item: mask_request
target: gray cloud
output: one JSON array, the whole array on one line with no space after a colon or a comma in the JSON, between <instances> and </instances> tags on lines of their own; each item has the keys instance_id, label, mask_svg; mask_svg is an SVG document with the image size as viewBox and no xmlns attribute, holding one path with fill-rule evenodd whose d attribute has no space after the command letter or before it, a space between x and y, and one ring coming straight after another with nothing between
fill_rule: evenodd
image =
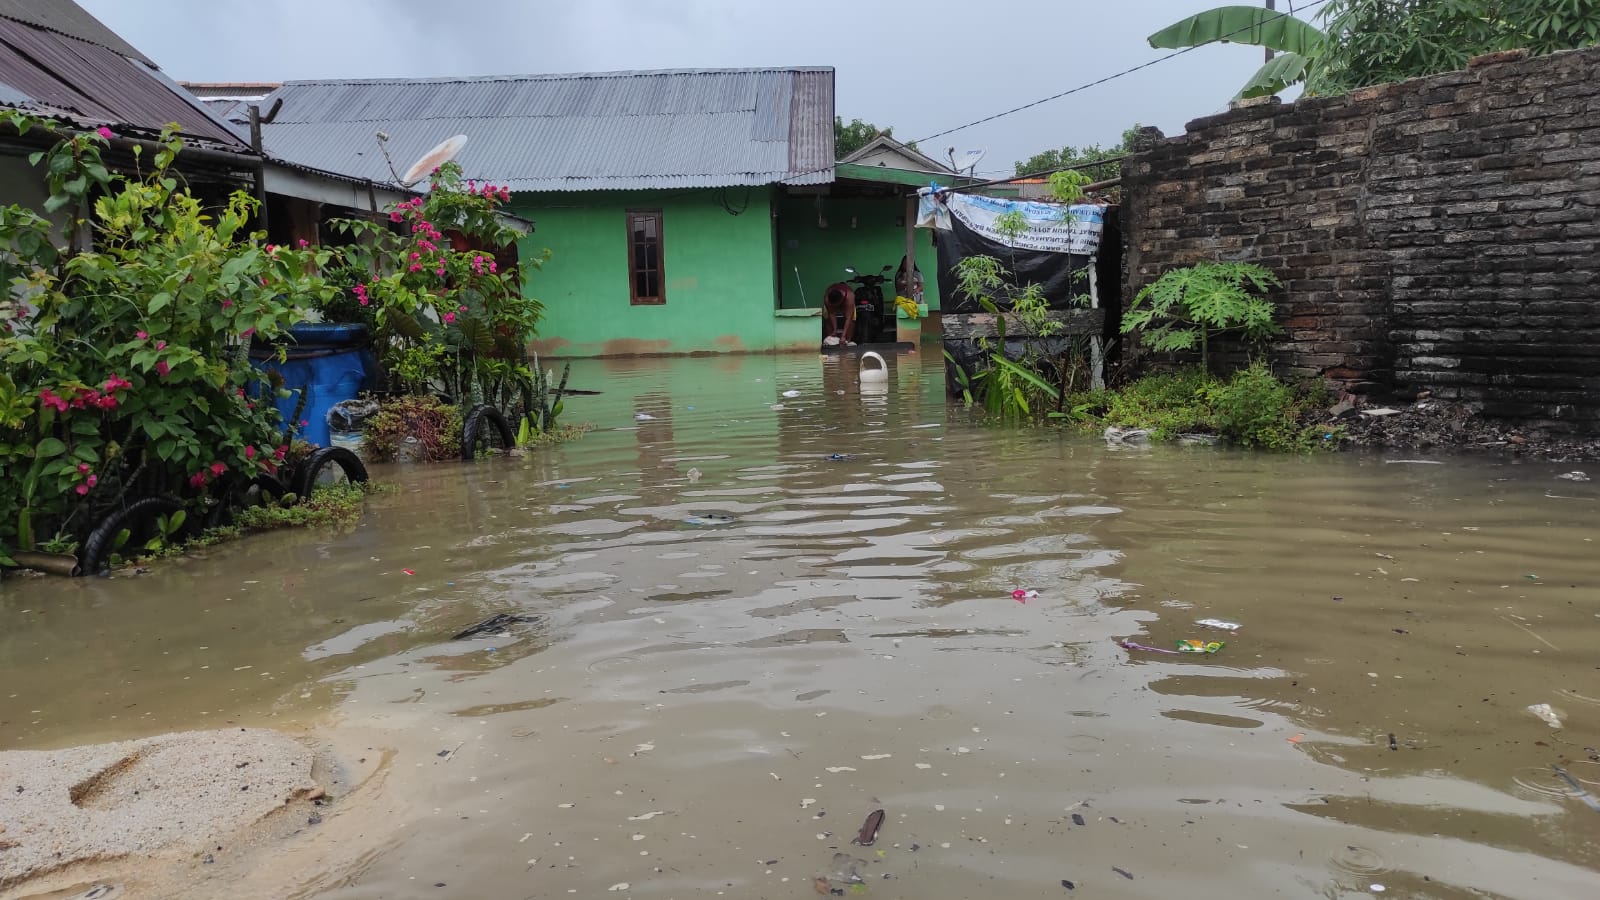
<instances>
[{"instance_id":1,"label":"gray cloud","mask_svg":"<svg viewBox=\"0 0 1600 900\"><path fill-rule=\"evenodd\" d=\"M780 4L755 0L432 0L165 0L79 0L83 5L179 79L215 81L285 80L324 77L428 76L772 65L828 65L836 68L838 114L892 126L902 140L922 137L1098 78L1161 55L1144 44L1145 35L1179 18L1214 4L1205 0L1142 0L1120 4L1010 0L825 0ZM1261 60L1251 47L1221 46L1202 49L1104 86L941 139L925 149L942 156L945 146L989 149L981 169L1009 173L1011 162L1053 145L1115 142L1124 128L1137 121L1174 133L1189 119L1219 111Z\"/></svg>"}]
</instances>

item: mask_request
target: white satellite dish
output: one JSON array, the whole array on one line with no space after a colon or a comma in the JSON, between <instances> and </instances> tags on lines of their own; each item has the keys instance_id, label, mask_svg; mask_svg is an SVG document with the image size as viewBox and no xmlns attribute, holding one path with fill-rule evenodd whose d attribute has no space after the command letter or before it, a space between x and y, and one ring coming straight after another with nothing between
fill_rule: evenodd
<instances>
[{"instance_id":1,"label":"white satellite dish","mask_svg":"<svg viewBox=\"0 0 1600 900\"><path fill-rule=\"evenodd\" d=\"M953 158L953 165L957 172L968 172L970 175L986 153L985 149L968 150L958 159Z\"/></svg>"},{"instance_id":2,"label":"white satellite dish","mask_svg":"<svg viewBox=\"0 0 1600 900\"><path fill-rule=\"evenodd\" d=\"M469 139L463 134L459 134L445 140L426 153L411 166L399 180L400 185L408 188L425 178L435 169L452 160L462 149Z\"/></svg>"}]
</instances>

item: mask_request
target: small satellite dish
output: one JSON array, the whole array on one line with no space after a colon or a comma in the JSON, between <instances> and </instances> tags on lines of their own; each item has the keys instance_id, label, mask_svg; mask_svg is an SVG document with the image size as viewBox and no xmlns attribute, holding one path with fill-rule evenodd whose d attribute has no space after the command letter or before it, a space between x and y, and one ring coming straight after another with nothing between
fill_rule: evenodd
<instances>
[{"instance_id":1,"label":"small satellite dish","mask_svg":"<svg viewBox=\"0 0 1600 900\"><path fill-rule=\"evenodd\" d=\"M958 172L966 172L971 173L986 154L986 149L967 150L961 157L953 159L954 167Z\"/></svg>"},{"instance_id":2,"label":"small satellite dish","mask_svg":"<svg viewBox=\"0 0 1600 900\"><path fill-rule=\"evenodd\" d=\"M399 180L400 185L408 188L427 177L433 170L450 161L460 152L467 142L467 135L459 134L445 140L426 153L411 166Z\"/></svg>"}]
</instances>

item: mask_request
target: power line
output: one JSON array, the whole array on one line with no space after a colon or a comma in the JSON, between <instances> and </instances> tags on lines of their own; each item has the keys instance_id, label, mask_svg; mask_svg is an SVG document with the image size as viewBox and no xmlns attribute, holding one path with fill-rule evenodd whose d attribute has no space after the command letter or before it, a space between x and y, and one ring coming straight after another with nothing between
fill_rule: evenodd
<instances>
[{"instance_id":1,"label":"power line","mask_svg":"<svg viewBox=\"0 0 1600 900\"><path fill-rule=\"evenodd\" d=\"M1226 42L1229 37L1255 30L1266 23L1291 16L1288 11L1264 19L1249 26L1221 35L1210 41L1177 50L1160 57L1061 92L961 125L917 139L914 143L920 143L1003 118L1107 83L1143 70L1214 43ZM1315 0L1299 8L1303 12L1325 4L1331 0Z\"/></svg>"}]
</instances>

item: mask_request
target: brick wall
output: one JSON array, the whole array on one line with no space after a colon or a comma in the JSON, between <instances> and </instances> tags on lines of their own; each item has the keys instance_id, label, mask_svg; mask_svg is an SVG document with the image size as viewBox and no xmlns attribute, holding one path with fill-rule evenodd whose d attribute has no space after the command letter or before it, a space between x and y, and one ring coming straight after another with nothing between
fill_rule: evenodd
<instances>
[{"instance_id":1,"label":"brick wall","mask_svg":"<svg viewBox=\"0 0 1600 900\"><path fill-rule=\"evenodd\" d=\"M1127 269L1126 300L1168 268L1213 259L1253 261L1274 271L1286 284L1279 298L1285 332L1273 347L1275 362L1300 374L1319 374L1359 389L1376 385L1433 389L1435 396L1479 404L1485 413L1587 431L1600 430L1600 49L1528 59L1509 53L1476 60L1469 70L1363 90L1347 96L1253 105L1192 122L1183 136L1157 144L1125 163L1123 187Z\"/></svg>"}]
</instances>

